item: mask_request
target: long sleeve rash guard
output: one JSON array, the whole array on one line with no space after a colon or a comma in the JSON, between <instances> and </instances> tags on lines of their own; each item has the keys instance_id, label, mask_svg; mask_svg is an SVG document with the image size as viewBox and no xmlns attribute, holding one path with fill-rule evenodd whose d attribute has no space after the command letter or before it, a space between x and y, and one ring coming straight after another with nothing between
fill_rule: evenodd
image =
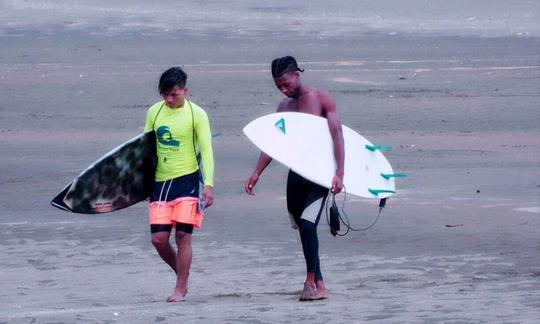
<instances>
[{"instance_id":1,"label":"long sleeve rash guard","mask_svg":"<svg viewBox=\"0 0 540 324\"><path fill-rule=\"evenodd\" d=\"M155 181L165 181L195 172L198 168L196 153L198 145L201 155L203 180L205 185L214 186L214 163L210 125L206 112L200 107L186 98L184 106L177 108L170 108L162 101L158 102L148 109L145 127L145 132L153 129L156 133L157 153L157 165L155 177Z\"/></svg>"}]
</instances>

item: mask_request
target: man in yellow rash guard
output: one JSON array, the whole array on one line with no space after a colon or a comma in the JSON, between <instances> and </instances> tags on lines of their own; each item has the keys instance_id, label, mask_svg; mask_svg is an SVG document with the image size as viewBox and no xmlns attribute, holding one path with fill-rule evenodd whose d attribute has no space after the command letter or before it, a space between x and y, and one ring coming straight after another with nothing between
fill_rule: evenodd
<instances>
[{"instance_id":1,"label":"man in yellow rash guard","mask_svg":"<svg viewBox=\"0 0 540 324\"><path fill-rule=\"evenodd\" d=\"M163 73L159 81L159 91L164 100L156 103L148 111L144 131L154 130L156 134L157 164L154 184L150 198L149 211L152 243L160 256L177 274L176 286L172 295L168 297L167 302L176 302L183 301L187 292L188 280L192 257L192 249L191 244L193 228L202 226L203 208L209 208L213 203L213 179L214 165L209 118L205 111L200 107L186 98L188 90L186 73L180 67L172 67ZM204 185L200 202L199 199L199 182L201 175L197 159L197 145L200 149L202 164L202 176ZM177 251L169 244L169 237L174 226Z\"/></svg>"}]
</instances>

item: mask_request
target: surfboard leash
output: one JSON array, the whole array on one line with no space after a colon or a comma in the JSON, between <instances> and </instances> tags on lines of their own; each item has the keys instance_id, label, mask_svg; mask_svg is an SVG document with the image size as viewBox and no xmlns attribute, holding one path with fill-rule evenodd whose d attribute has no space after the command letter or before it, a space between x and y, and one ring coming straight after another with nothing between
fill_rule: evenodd
<instances>
[{"instance_id":1,"label":"surfboard leash","mask_svg":"<svg viewBox=\"0 0 540 324\"><path fill-rule=\"evenodd\" d=\"M345 236L351 231L365 231L371 228L377 223L379 218L386 203L387 198L381 199L379 203L379 211L372 222L368 225L364 227L360 228L355 228L351 226L348 215L345 209L345 205L347 198L347 194L345 186L344 188L344 198L341 207L341 214L339 211L340 208L337 205L335 199L336 194L332 193L332 205L328 208L329 203L330 199L327 199L326 204L326 215L328 224L330 227L330 231L333 236ZM346 231L343 233L339 233L340 229L340 222L346 227Z\"/></svg>"}]
</instances>

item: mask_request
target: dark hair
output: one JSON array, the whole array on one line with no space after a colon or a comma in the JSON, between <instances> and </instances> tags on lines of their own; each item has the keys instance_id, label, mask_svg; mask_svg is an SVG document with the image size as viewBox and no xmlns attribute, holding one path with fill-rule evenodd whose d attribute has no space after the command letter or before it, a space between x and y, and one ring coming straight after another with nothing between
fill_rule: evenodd
<instances>
[{"instance_id":1,"label":"dark hair","mask_svg":"<svg viewBox=\"0 0 540 324\"><path fill-rule=\"evenodd\" d=\"M286 56L284 57L278 58L273 60L271 66L272 76L275 78L281 77L284 74L288 72L293 72L297 71L304 72L304 70L299 68L296 61L294 57L290 56Z\"/></svg>"},{"instance_id":2,"label":"dark hair","mask_svg":"<svg viewBox=\"0 0 540 324\"><path fill-rule=\"evenodd\" d=\"M179 67L172 67L163 72L159 80L159 84L158 88L161 95L176 86L178 86L181 90L185 87L187 79L187 74Z\"/></svg>"}]
</instances>

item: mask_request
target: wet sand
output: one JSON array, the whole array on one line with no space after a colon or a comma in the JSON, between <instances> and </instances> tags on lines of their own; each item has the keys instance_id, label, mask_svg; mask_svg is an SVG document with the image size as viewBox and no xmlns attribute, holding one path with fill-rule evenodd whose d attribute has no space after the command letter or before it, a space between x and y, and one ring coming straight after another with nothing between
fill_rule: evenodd
<instances>
[{"instance_id":1,"label":"wet sand","mask_svg":"<svg viewBox=\"0 0 540 324\"><path fill-rule=\"evenodd\" d=\"M0 32L0 232L0 323L180 323L328 323L374 322L397 323L534 323L540 316L540 68L538 22L527 13L537 5L518 1L511 19L490 11L505 7L499 1L472 9L452 13L448 21L438 22L427 8L410 20L392 24L401 10L383 7L355 7L350 13L334 6L327 8L327 22L319 25L321 1L310 7L298 1L281 2L268 10L240 1L210 5L207 11L195 2L186 3L186 22L176 22L160 8L136 2L131 9L100 3L101 7L45 2L40 5L14 1L0 5L4 21ZM397 182L398 193L390 199L375 228L333 239L324 220L319 227L322 268L331 298L320 302L298 303L305 269L297 232L291 230L285 208L285 167L274 162L264 174L252 198L243 193L243 184L259 157L256 148L242 135L241 128L254 118L274 111L282 96L275 88L268 69L272 58L293 54L305 70L304 83L329 90L338 104L343 122L374 142L394 147L386 155L396 171L408 174ZM212 122L216 163L216 199L193 243L194 258L186 303L166 304L175 278L150 245L145 203L111 214L87 216L66 213L49 206L50 199L84 168L103 153L141 132L147 108L159 98L156 88L160 72L172 65L183 65L189 76L190 98L206 109ZM346 209L353 225L360 227L374 219L378 202L346 196ZM220 18L220 12L232 15L230 20ZM375 14L384 8L389 17ZM424 1L412 1L421 8Z\"/></svg>"}]
</instances>

